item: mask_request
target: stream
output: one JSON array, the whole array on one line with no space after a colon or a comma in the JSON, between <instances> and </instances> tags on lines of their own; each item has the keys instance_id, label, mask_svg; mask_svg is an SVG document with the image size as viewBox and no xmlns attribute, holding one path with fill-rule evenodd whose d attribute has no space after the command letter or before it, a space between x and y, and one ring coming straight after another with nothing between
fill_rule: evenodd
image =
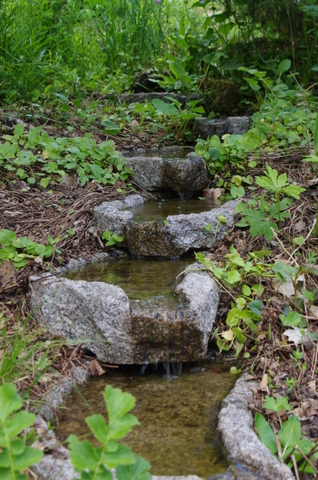
<instances>
[{"instance_id":1,"label":"stream","mask_svg":"<svg viewBox=\"0 0 318 480\"><path fill-rule=\"evenodd\" d=\"M221 401L229 393L235 382L236 378L228 372L229 366L205 363L197 367L184 367L182 375L167 381L162 371L152 373L152 366L148 366L145 376L139 375L140 368L122 367L115 369L107 369L106 375L90 380L79 392L74 392L63 409L59 421L59 432L63 440L73 433L84 438L93 439L85 422L85 417L94 413L106 414L102 392L108 383L134 395L136 399L136 405L132 413L137 417L142 425L135 428L124 440L136 454L140 455L150 462L152 466L151 473L155 475L189 475L194 474L206 480L214 475L225 472L229 464L218 434L216 430L218 413Z\"/></svg>"},{"instance_id":2,"label":"stream","mask_svg":"<svg viewBox=\"0 0 318 480\"><path fill-rule=\"evenodd\" d=\"M183 306L174 290L183 277L182 273L195 262L194 253L167 259L155 257L133 258L125 254L120 258L109 258L96 264L87 265L67 274L68 279L104 282L122 287L129 299L132 322L136 318L135 311L147 322L159 322L154 331L154 345L158 342L160 328L168 329L163 335L168 339L163 345L166 363L106 367L106 374L91 380L78 392L74 392L63 409L58 423L58 432L63 440L73 433L79 437L92 439L84 418L93 413L106 414L102 392L107 384L131 393L137 400L133 412L141 423L124 440L136 454L140 455L152 464L152 474L181 476L194 474L204 479L226 471L229 465L226 454L216 430L218 413L222 399L227 396L234 385L236 378L229 373L229 366L201 361L194 363L169 362L169 352L173 351L175 338L183 334L185 326L169 335L168 331L172 324L178 325L184 311ZM165 220L170 215L201 213L219 207L221 203L203 199L178 199L149 201L132 210L135 222L139 223ZM188 353L196 339L191 335L183 346ZM151 348L149 341L145 340L143 349ZM142 323L141 336L145 335L145 327Z\"/></svg>"}]
</instances>

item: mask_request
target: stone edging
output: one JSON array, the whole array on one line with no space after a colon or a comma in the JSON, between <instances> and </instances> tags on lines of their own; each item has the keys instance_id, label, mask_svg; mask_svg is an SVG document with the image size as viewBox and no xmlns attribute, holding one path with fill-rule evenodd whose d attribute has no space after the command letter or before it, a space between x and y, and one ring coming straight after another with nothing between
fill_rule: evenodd
<instances>
[{"instance_id":1,"label":"stone edging","mask_svg":"<svg viewBox=\"0 0 318 480\"><path fill-rule=\"evenodd\" d=\"M236 383L230 394L223 400L219 416L218 430L221 432L223 441L230 460L235 463L239 462L249 467L256 472L254 477L252 476L247 478L262 480L296 480L288 466L278 461L266 446L260 442L253 428L253 417L248 408L248 402L247 398L252 397L253 393L251 389L257 386L256 381L247 381L243 375Z\"/></svg>"}]
</instances>

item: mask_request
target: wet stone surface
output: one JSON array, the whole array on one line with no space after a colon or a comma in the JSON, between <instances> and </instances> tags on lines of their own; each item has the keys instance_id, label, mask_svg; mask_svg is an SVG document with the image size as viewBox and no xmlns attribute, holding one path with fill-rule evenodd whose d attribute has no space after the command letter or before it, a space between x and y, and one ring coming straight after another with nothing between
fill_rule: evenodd
<instances>
[{"instance_id":1,"label":"wet stone surface","mask_svg":"<svg viewBox=\"0 0 318 480\"><path fill-rule=\"evenodd\" d=\"M221 400L230 391L236 379L228 373L228 368L220 365L201 365L199 369L188 369L181 376L169 381L163 377L164 371L154 374L150 365L147 369L145 376L140 376L136 370L125 371L110 369L105 376L92 380L80 391L94 413L106 414L102 392L108 383L131 393L136 397L136 405L133 412L141 423L141 427L136 427L124 440L137 453L152 463L152 475L165 475L172 476L195 475L205 480L215 475L226 471L228 464L216 430L218 412ZM60 421L61 434L65 438L71 433L78 435L90 434L83 418L91 413L78 395L74 393L68 402Z\"/></svg>"}]
</instances>

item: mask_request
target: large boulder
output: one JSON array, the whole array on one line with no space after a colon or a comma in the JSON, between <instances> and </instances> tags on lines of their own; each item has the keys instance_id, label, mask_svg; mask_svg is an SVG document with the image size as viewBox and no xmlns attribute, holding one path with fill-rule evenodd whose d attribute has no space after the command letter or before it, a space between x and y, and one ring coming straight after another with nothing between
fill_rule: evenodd
<instances>
[{"instance_id":1,"label":"large boulder","mask_svg":"<svg viewBox=\"0 0 318 480\"><path fill-rule=\"evenodd\" d=\"M103 362L118 364L142 364L146 363L195 361L205 356L209 338L215 318L219 301L218 287L213 279L205 271L187 272L184 278L176 289L177 300L175 307L151 306L136 302L131 305L125 293L120 287L99 282L74 281L53 276L31 277L31 306L35 319L42 325L48 327L52 334L70 338L73 344L83 344L83 348L90 350Z\"/></svg>"},{"instance_id":2,"label":"large boulder","mask_svg":"<svg viewBox=\"0 0 318 480\"><path fill-rule=\"evenodd\" d=\"M204 117L195 119L193 127L194 138L201 138L205 140L210 137L215 135L221 138L225 134L232 134L241 135L245 133L249 130L250 126L250 118L246 116L230 117L223 119L209 119Z\"/></svg>"},{"instance_id":3,"label":"large boulder","mask_svg":"<svg viewBox=\"0 0 318 480\"><path fill-rule=\"evenodd\" d=\"M135 173L134 181L143 189L147 191L151 191L163 189L171 189L176 192L184 193L189 196L196 191L202 191L209 184L209 179L205 164L204 159L199 156L191 153L187 158L175 159L148 156L125 157L125 165Z\"/></svg>"},{"instance_id":4,"label":"large boulder","mask_svg":"<svg viewBox=\"0 0 318 480\"><path fill-rule=\"evenodd\" d=\"M141 256L150 257L154 256L163 257L174 257L179 256L193 249L209 249L225 235L233 226L237 201L231 201L224 204L222 207L213 209L209 211L196 214L184 214L168 216L165 222L157 221L138 223L132 220L127 223L123 234L129 239L128 245L130 252L133 256ZM218 216L224 216L227 223L220 223ZM204 227L210 226L208 230Z\"/></svg>"}]
</instances>

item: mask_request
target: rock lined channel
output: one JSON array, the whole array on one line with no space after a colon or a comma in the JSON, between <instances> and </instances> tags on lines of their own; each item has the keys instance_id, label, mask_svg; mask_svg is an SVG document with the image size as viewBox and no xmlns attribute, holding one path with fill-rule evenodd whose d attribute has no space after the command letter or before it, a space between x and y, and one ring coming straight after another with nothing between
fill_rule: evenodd
<instances>
[{"instance_id":1,"label":"rock lined channel","mask_svg":"<svg viewBox=\"0 0 318 480\"><path fill-rule=\"evenodd\" d=\"M63 336L67 335L76 343L84 343L83 347L95 353L98 359L104 362L119 364L142 364L146 363L195 361L205 356L209 337L215 318L219 300L218 288L215 282L205 271L188 271L177 286L165 293L168 303L163 303L162 298L149 303L140 297L131 302L123 289L118 286L100 281L71 280L66 278L58 278L50 275L40 278L32 277L31 307L38 322L49 327L53 334ZM176 270L177 262L171 262L171 268L173 281L180 272L180 268ZM106 264L109 270L116 265L117 260L111 260ZM121 284L120 276L113 275L113 280ZM143 271L143 264L139 262L139 276ZM132 268L136 275L136 267L133 260L129 260L132 264ZM149 279L147 287L152 286Z\"/></svg>"},{"instance_id":2,"label":"rock lined channel","mask_svg":"<svg viewBox=\"0 0 318 480\"><path fill-rule=\"evenodd\" d=\"M209 274L195 266L186 271L178 284L168 285L169 292L152 292L148 297L131 292L122 277L115 281L115 276L110 275L111 279L86 277L70 279L48 275L31 278L31 307L38 322L48 327L54 335L68 336L76 344L82 344L84 349L90 350L103 362L122 365L136 364L143 365L174 362L196 361L205 357L219 302L219 292L216 284ZM107 202L95 208L93 214L96 229L108 230L124 237L124 243L133 257L143 257L149 262L149 257L176 258L191 250L209 249L227 233L233 226L237 202L233 201L198 212L194 213L178 213L156 218L143 219L144 198L139 195L130 195L122 201ZM136 181L143 188L149 191L168 189L184 198L206 187L208 179L203 160L195 155L189 155L184 159L175 160L171 158L149 157L130 158L126 163L136 172ZM235 432L235 441L243 444L237 451L252 458L251 449L258 448L260 443L248 423L246 438L239 438L240 432ZM270 479L265 467L260 475L237 465L221 477L228 479ZM241 408L229 409L229 420L223 413L227 411L225 402L220 418L240 427L251 420L248 415L243 416L243 422L235 422L233 415L239 417ZM173 268L174 262L169 260L173 274L173 282L181 271ZM232 448L223 428L222 432L228 449ZM200 474L196 464L188 473ZM185 394L191 399L191 381ZM111 262L106 260L106 270L109 275ZM193 465L200 456L193 452ZM212 400L206 404L207 410L211 408ZM236 461L243 460L235 455L231 457ZM202 478L207 479L210 474L204 472ZM179 477L157 477L166 480ZM205 393L211 393L211 387L207 387ZM173 403L182 404L182 398ZM151 442L148 435L144 443ZM152 286L148 279L147 286ZM160 388L156 395L160 396Z\"/></svg>"}]
</instances>

